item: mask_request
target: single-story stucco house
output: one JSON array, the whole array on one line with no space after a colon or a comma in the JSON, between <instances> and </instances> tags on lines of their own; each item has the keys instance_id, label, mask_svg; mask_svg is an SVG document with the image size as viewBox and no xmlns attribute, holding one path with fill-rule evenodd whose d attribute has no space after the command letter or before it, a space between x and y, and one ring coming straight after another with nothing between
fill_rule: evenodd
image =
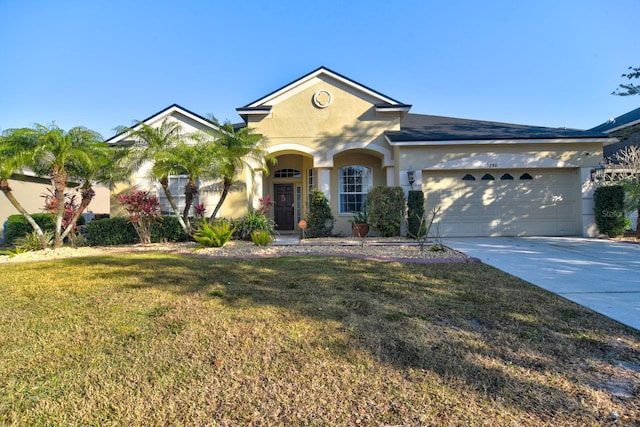
<instances>
[{"instance_id":1,"label":"single-story stucco house","mask_svg":"<svg viewBox=\"0 0 640 427\"><path fill-rule=\"evenodd\" d=\"M441 207L439 231L443 237L456 236L597 235L593 212L593 191L592 170L603 160L603 148L619 140L600 126L586 131L572 129L539 127L410 113L411 105L401 102L327 68L321 67L237 109L244 122L265 138L270 152L278 159L270 173L244 171L239 178L244 185L227 198L219 216L230 218L242 216L264 196L271 195L277 203L272 212L280 232L296 231L298 222L306 216L308 191L318 189L326 195L336 219L334 233L351 234L349 221L373 186L384 185L424 191L427 211ZM101 189L88 212L124 214L114 195L133 188L153 190L165 206L166 202L158 184L149 181L144 167L133 175L131 184L121 184L111 195L110 208L107 189ZM166 119L179 121L186 133L215 129L215 124L204 117L175 104L142 121L154 127ZM33 196L25 204L31 212L39 212L48 183L34 177L12 181L11 185L24 194L23 188ZM211 213L220 193L203 181L198 201ZM0 197L0 219L3 223L14 209L4 197ZM171 176L171 193L181 197L184 178ZM125 133L107 140L111 144L125 143Z\"/></svg>"},{"instance_id":2,"label":"single-story stucco house","mask_svg":"<svg viewBox=\"0 0 640 427\"><path fill-rule=\"evenodd\" d=\"M244 188L226 201L220 216L235 217L244 214L250 205L257 206L259 198L270 194L276 202L273 214L280 232L293 231L305 216L309 191L315 188L323 192L329 201L336 220L334 232L349 235L352 212L360 207L370 189L375 186L402 186L405 190L420 189L425 193L426 209L441 208L439 231L443 237L456 236L596 235L592 203L593 188L592 171L603 159L603 147L618 140L598 130L581 130L541 127L462 119L410 113L411 105L401 102L327 68L321 67L237 109L245 124L267 139L268 151L278 159L270 173L243 174ZM143 121L152 126L167 118L180 121L188 132L215 126L210 121L177 105L173 105ZM211 212L219 194L204 189L199 200ZM152 188L153 184L145 181L145 173L139 172L134 181L134 186ZM174 194L180 193L180 177L173 177ZM111 138L110 143L122 142L124 135ZM117 206L112 206L112 213L117 213Z\"/></svg>"}]
</instances>

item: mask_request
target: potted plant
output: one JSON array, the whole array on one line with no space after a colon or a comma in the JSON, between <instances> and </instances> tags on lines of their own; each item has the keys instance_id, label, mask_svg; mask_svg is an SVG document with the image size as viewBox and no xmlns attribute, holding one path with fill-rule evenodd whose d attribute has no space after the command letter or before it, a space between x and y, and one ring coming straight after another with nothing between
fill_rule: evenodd
<instances>
[{"instance_id":1,"label":"potted plant","mask_svg":"<svg viewBox=\"0 0 640 427\"><path fill-rule=\"evenodd\" d=\"M363 203L361 210L355 213L353 219L350 221L352 226L353 236L356 237L366 237L369 231L368 214L369 216L367 205Z\"/></svg>"}]
</instances>

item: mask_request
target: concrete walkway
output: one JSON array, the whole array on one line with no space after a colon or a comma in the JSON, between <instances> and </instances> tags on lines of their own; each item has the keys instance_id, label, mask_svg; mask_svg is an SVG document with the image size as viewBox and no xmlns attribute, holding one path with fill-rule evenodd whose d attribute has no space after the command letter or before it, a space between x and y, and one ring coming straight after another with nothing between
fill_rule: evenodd
<instances>
[{"instance_id":1,"label":"concrete walkway","mask_svg":"<svg viewBox=\"0 0 640 427\"><path fill-rule=\"evenodd\" d=\"M445 245L479 259L483 262L548 290L633 328L640 330L640 245L636 244L604 240L566 237L503 237L501 238L446 238L442 240Z\"/></svg>"}]
</instances>

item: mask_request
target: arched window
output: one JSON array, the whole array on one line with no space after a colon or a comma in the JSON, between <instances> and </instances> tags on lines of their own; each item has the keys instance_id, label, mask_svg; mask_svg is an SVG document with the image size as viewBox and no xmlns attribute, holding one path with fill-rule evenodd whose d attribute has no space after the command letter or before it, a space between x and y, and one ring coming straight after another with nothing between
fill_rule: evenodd
<instances>
[{"instance_id":1,"label":"arched window","mask_svg":"<svg viewBox=\"0 0 640 427\"><path fill-rule=\"evenodd\" d=\"M274 178L300 178L302 173L298 170L289 168L284 168L286 169L280 169L275 171L274 174Z\"/></svg>"},{"instance_id":2,"label":"arched window","mask_svg":"<svg viewBox=\"0 0 640 427\"><path fill-rule=\"evenodd\" d=\"M494 176L490 174L486 173L488 174L483 175L481 179L481 180L486 181L495 180Z\"/></svg>"},{"instance_id":3,"label":"arched window","mask_svg":"<svg viewBox=\"0 0 640 427\"><path fill-rule=\"evenodd\" d=\"M519 179L522 180L531 180L534 178L528 173L523 173L520 177Z\"/></svg>"},{"instance_id":4,"label":"arched window","mask_svg":"<svg viewBox=\"0 0 640 427\"><path fill-rule=\"evenodd\" d=\"M469 174L467 174L461 178L463 179L461 180L468 181L475 181L476 179L473 175Z\"/></svg>"},{"instance_id":5,"label":"arched window","mask_svg":"<svg viewBox=\"0 0 640 427\"><path fill-rule=\"evenodd\" d=\"M360 211L366 201L367 195L372 186L372 176L371 169L365 166L353 165L339 168L339 213L350 213Z\"/></svg>"},{"instance_id":6,"label":"arched window","mask_svg":"<svg viewBox=\"0 0 640 427\"><path fill-rule=\"evenodd\" d=\"M512 180L514 179L513 176L508 173L506 173L501 176L500 180Z\"/></svg>"}]
</instances>

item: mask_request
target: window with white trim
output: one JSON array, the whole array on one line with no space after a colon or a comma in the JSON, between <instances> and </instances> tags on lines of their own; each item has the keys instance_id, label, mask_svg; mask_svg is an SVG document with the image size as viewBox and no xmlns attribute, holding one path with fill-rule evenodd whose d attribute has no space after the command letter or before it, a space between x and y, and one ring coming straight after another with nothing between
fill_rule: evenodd
<instances>
[{"instance_id":1,"label":"window with white trim","mask_svg":"<svg viewBox=\"0 0 640 427\"><path fill-rule=\"evenodd\" d=\"M185 206L185 187L188 182L188 177L185 175L172 175L168 177L169 189L178 209L178 214L181 216ZM162 187L158 184L157 192L162 214L165 215L173 215L176 213L173 212L168 200ZM195 205L199 203L199 198L197 194L192 205Z\"/></svg>"},{"instance_id":2,"label":"window with white trim","mask_svg":"<svg viewBox=\"0 0 640 427\"><path fill-rule=\"evenodd\" d=\"M357 165L343 166L339 170L339 213L348 213L357 212L361 210L367 198L367 194L372 186L372 177L371 168Z\"/></svg>"}]
</instances>

